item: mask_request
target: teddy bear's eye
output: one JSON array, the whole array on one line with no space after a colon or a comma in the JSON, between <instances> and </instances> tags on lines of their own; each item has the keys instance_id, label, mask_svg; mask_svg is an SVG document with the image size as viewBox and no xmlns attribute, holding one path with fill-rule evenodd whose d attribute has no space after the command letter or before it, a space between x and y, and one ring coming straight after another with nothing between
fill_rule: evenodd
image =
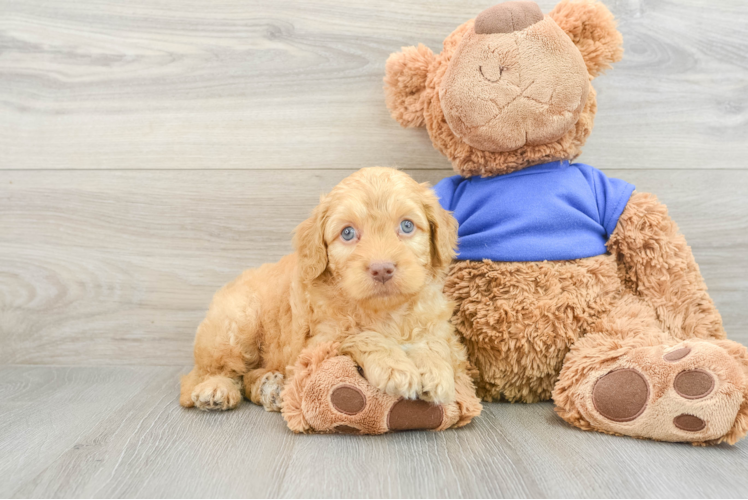
<instances>
[{"instance_id":1,"label":"teddy bear's eye","mask_svg":"<svg viewBox=\"0 0 748 500\"><path fill-rule=\"evenodd\" d=\"M347 226L342 230L341 234L341 238L345 241L351 241L356 238L357 233L355 229L351 226Z\"/></svg>"},{"instance_id":2,"label":"teddy bear's eye","mask_svg":"<svg viewBox=\"0 0 748 500\"><path fill-rule=\"evenodd\" d=\"M483 65L479 66L479 70L482 77L488 81L492 83L496 83L500 80L503 73L507 68L499 64L497 65L493 65L487 66Z\"/></svg>"}]
</instances>

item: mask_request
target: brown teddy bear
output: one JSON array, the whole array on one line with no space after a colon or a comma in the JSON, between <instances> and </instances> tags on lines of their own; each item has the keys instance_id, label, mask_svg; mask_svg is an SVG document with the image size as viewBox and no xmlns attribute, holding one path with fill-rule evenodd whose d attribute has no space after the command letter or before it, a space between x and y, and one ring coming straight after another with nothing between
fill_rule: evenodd
<instances>
[{"instance_id":1,"label":"brown teddy bear","mask_svg":"<svg viewBox=\"0 0 748 500\"><path fill-rule=\"evenodd\" d=\"M505 2L487 9L449 34L438 56L423 45L405 48L387 60L385 83L386 103L393 117L404 127L425 127L435 147L450 159L458 176L443 180L436 188L442 203L460 221L458 259L453 265L444 291L457 303L453 321L464 340L477 371L478 395L487 401L535 402L553 398L559 416L581 429L644 438L700 444L735 443L748 431L748 353L745 347L725 339L721 318L709 295L690 248L663 206L653 195L634 191L634 187L585 164L571 163L591 132L597 103L592 80L622 56L622 38L606 6L589 0L562 1L546 16L534 2Z\"/></svg>"},{"instance_id":2,"label":"brown teddy bear","mask_svg":"<svg viewBox=\"0 0 748 500\"><path fill-rule=\"evenodd\" d=\"M456 305L453 321L468 348L479 396L488 401L536 402L553 398L559 416L581 429L650 439L708 444L737 442L748 431L748 350L725 337L720 316L709 296L688 244L657 198L585 164L572 163L592 130L597 98L591 80L622 57L622 38L608 9L599 2L563 0L545 17L534 2L505 2L490 8L456 29L445 41L443 51L437 55L423 45L405 48L387 60L385 83L387 107L403 127L426 127L434 146L450 159L458 175L444 180L435 187L442 203L460 221L458 259L452 265L445 289ZM373 389L331 345L303 355L285 389L283 413L291 429L300 432L345 430L348 419L367 434L414 428L440 429L463 425L480 412L480 406L466 389L449 408L434 408L422 402L393 400ZM340 379L355 383L361 394L335 394ZM355 415L339 410L355 406Z\"/></svg>"}]
</instances>

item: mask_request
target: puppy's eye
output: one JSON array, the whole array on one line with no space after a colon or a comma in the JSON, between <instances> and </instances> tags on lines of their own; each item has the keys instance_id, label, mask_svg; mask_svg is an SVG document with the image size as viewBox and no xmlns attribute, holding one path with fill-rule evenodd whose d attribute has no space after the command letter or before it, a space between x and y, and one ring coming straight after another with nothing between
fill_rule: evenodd
<instances>
[{"instance_id":1,"label":"puppy's eye","mask_svg":"<svg viewBox=\"0 0 748 500\"><path fill-rule=\"evenodd\" d=\"M405 219L400 224L400 228L403 233L408 234L412 233L414 231L415 227L414 223L412 221Z\"/></svg>"},{"instance_id":2,"label":"puppy's eye","mask_svg":"<svg viewBox=\"0 0 748 500\"><path fill-rule=\"evenodd\" d=\"M341 238L345 241L351 241L356 238L357 233L356 232L356 231L353 227L349 226L343 229L341 233Z\"/></svg>"}]
</instances>

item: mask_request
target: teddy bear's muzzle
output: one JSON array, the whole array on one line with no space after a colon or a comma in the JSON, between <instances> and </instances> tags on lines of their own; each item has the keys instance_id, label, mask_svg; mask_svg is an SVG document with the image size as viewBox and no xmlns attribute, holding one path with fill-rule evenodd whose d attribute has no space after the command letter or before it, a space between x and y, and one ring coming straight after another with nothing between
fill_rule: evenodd
<instances>
[{"instance_id":1,"label":"teddy bear's muzzle","mask_svg":"<svg viewBox=\"0 0 748 500\"><path fill-rule=\"evenodd\" d=\"M488 152L505 152L552 143L572 130L586 104L590 86L589 75L582 55L571 39L549 16L543 17L537 4L530 2L505 2L483 11L474 22L474 31L468 31L459 43L439 84L439 98L444 118L454 134L471 147Z\"/></svg>"}]
</instances>

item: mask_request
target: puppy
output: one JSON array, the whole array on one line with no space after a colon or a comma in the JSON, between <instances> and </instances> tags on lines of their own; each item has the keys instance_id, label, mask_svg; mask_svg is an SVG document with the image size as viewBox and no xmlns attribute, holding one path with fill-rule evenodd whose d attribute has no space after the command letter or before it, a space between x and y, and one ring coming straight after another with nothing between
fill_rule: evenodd
<instances>
[{"instance_id":1,"label":"puppy","mask_svg":"<svg viewBox=\"0 0 748 500\"><path fill-rule=\"evenodd\" d=\"M280 394L287 371L303 349L325 342L339 342L341 353L349 356L361 367L368 382L390 395L422 399L436 403L449 403L455 399L455 376L467 371L466 353L449 322L453 306L442 294L443 280L455 251L458 223L440 205L431 188L394 169L377 167L360 170L342 181L316 207L311 217L297 227L294 239L296 252L275 263L248 270L215 294L206 317L198 329L194 346L195 367L182 379L180 404L207 410L235 408L242 400L242 389L248 398L270 411L280 411Z\"/></svg>"}]
</instances>

